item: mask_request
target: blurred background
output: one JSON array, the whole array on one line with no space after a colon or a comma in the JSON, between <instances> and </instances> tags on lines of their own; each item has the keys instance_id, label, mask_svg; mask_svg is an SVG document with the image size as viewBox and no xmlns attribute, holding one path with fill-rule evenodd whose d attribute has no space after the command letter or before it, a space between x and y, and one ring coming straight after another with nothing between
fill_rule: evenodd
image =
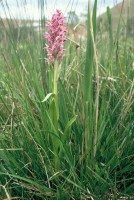
<instances>
[{"instance_id":1,"label":"blurred background","mask_svg":"<svg viewBox=\"0 0 134 200\"><path fill-rule=\"evenodd\" d=\"M9 25L11 21L13 22L12 27L13 31L14 31L13 35L17 38L24 36L25 38L29 36L29 30L31 34L34 30L34 33L38 34L42 27L42 31L44 31L43 25L44 26L46 21L50 20L52 13L57 9L61 9L65 17L65 20L69 27L68 34L74 34L74 30L79 38L81 34L83 38L86 34L86 29L82 29L84 24L85 26L87 14L87 8L88 0L70 0L66 1L58 0L43 0L45 1L39 0L0 0L0 30L1 28L0 40L3 40L4 37L6 37L5 30L9 28ZM97 23L97 29L106 32L108 28L106 13L107 7L111 8L112 22L112 27L114 32L116 32L119 19L121 12L121 28L120 30L122 35L133 36L134 34L134 12L133 14L134 6L134 0L98 0L97 13L98 18ZM90 3L91 11L93 7L94 0L91 0ZM3 24L4 26L6 28L3 28ZM76 26L76 29L73 28ZM11 26L10 29L11 31Z\"/></svg>"},{"instance_id":2,"label":"blurred background","mask_svg":"<svg viewBox=\"0 0 134 200\"><path fill-rule=\"evenodd\" d=\"M34 0L2 0L0 6L0 16L3 18L9 17L8 18L12 17L18 19L24 19L39 20L40 18L40 13L38 7L40 3L44 4L44 16L49 19L52 14L55 10L55 9L59 9L62 10L62 11L67 18L68 16L68 12L71 11L75 11L75 13L81 21L82 19L83 21L83 17L87 12L87 8L88 0L68 0L64 2L61 0L46 0L42 1ZM106 7L108 6L111 8L118 4L123 2L123 0L99 0L98 3L98 13L96 14L100 15L105 12L106 12ZM125 0L125 3L127 3L127 7L130 7L133 1L134 0ZM94 1L95 0L90 0L91 8L93 7ZM8 9L10 10L10 14L9 16ZM8 5L8 7L5 6Z\"/></svg>"}]
</instances>

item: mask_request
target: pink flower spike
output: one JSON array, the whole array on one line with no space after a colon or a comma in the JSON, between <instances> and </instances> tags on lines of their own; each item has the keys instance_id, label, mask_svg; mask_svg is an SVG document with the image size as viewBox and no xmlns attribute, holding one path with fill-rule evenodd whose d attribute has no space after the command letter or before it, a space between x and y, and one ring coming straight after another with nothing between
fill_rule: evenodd
<instances>
[{"instance_id":1,"label":"pink flower spike","mask_svg":"<svg viewBox=\"0 0 134 200\"><path fill-rule=\"evenodd\" d=\"M64 17L61 11L60 10L56 10L56 11L52 16L51 22L47 23L48 31L47 33L46 31L45 37L47 40L46 48L48 56L47 61L49 63L54 63L56 59L57 60L62 60L64 55L63 54L64 50L63 48L65 40L66 42L66 38L65 34L67 31L67 29L64 23Z\"/></svg>"}]
</instances>

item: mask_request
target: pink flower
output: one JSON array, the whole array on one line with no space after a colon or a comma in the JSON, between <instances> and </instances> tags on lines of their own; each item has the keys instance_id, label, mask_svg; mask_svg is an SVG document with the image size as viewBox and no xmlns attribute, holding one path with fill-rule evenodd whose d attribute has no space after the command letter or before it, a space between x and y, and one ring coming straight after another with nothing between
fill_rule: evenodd
<instances>
[{"instance_id":1,"label":"pink flower","mask_svg":"<svg viewBox=\"0 0 134 200\"><path fill-rule=\"evenodd\" d=\"M48 60L47 58L48 63L54 63L56 59L57 60L62 60L64 55L64 50L63 45L66 40L66 38L65 34L67 30L67 29L64 24L64 17L61 11L60 10L56 10L52 17L51 22L47 23L46 27L47 26L49 30L49 32L46 32L45 37L47 39L48 43L45 48L46 48L48 56Z\"/></svg>"}]
</instances>

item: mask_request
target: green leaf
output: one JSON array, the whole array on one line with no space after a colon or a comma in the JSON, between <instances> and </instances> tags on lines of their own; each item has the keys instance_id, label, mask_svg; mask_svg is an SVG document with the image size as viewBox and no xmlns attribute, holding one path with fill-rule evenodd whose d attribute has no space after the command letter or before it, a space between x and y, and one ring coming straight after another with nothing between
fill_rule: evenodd
<instances>
[{"instance_id":1,"label":"green leaf","mask_svg":"<svg viewBox=\"0 0 134 200\"><path fill-rule=\"evenodd\" d=\"M67 125L65 127L64 136L63 134L64 140L65 140L69 133L70 129L70 128L75 121L76 121L77 117L77 115L75 115L72 119L68 121Z\"/></svg>"},{"instance_id":2,"label":"green leaf","mask_svg":"<svg viewBox=\"0 0 134 200\"><path fill-rule=\"evenodd\" d=\"M42 102L46 102L50 97L56 95L53 93L49 93L49 95L48 93Z\"/></svg>"}]
</instances>

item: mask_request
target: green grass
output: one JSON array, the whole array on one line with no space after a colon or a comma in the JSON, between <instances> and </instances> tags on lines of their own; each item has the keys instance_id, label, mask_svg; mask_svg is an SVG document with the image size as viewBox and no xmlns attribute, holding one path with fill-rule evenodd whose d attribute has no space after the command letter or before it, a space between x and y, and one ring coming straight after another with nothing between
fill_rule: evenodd
<instances>
[{"instance_id":1,"label":"green grass","mask_svg":"<svg viewBox=\"0 0 134 200\"><path fill-rule=\"evenodd\" d=\"M1 25L5 33L5 37L1 40L0 45L1 54L0 59L0 162L0 199L67 199L88 199L92 196L93 199L108 199L111 194L113 199L118 199L122 196L133 196L134 192L134 180L133 176L134 172L134 147L133 143L134 121L134 68L133 70L134 56L131 45L131 38L123 39L120 33L120 22L118 25L118 32L114 35L112 31L112 17L109 8L107 11L107 16L109 24L109 28L108 37L104 38L102 32L96 28L96 7L97 1L95 1L93 13L93 18L89 8L87 19L87 39L79 41L80 47L76 49L76 44L71 40L66 40L66 49L61 72L58 81L58 108L59 112L58 127L55 124L51 112L54 112L51 105L51 97L44 102L42 102L49 93L53 92L53 71L51 67L45 63L46 53L43 48L46 44L43 35L45 31L43 22L39 34L36 34L32 27L30 30L30 38L24 30L25 35L19 38L14 37L16 29L13 25L12 21L8 20L9 24L6 28L1 18ZM58 140L59 150L55 151L54 144ZM60 162L57 167L55 163L56 158ZM40 4L41 10L43 12L43 4Z\"/></svg>"}]
</instances>

